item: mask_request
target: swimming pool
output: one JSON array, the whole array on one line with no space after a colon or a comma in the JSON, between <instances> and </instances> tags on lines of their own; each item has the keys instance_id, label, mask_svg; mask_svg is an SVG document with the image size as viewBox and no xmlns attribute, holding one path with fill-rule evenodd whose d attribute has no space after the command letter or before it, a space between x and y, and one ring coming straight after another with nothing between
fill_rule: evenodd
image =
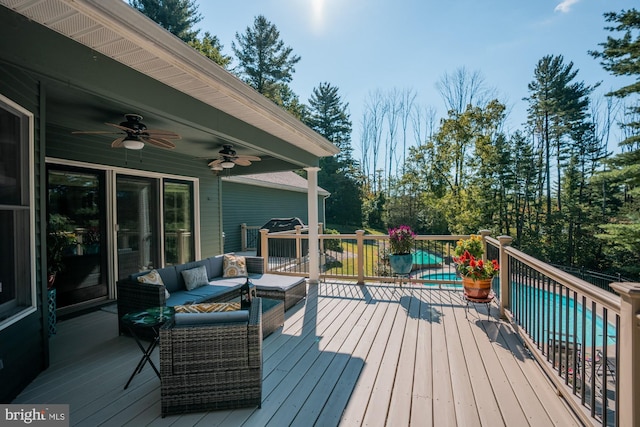
<instances>
[{"instance_id":1,"label":"swimming pool","mask_svg":"<svg viewBox=\"0 0 640 427\"><path fill-rule=\"evenodd\" d=\"M421 250L416 250L412 255L413 260L413 264L425 266L432 265L441 265L443 261L443 258L429 252Z\"/></svg>"},{"instance_id":2,"label":"swimming pool","mask_svg":"<svg viewBox=\"0 0 640 427\"><path fill-rule=\"evenodd\" d=\"M421 278L425 280L453 280L461 282L461 278L456 275L456 273L442 272L438 272L440 273L432 273L424 275ZM458 286L462 286L461 284Z\"/></svg>"},{"instance_id":3,"label":"swimming pool","mask_svg":"<svg viewBox=\"0 0 640 427\"><path fill-rule=\"evenodd\" d=\"M515 285L516 291L521 297L514 296L514 305L525 304L525 294L528 301L528 312L537 314L544 313L542 321L538 330L528 331L535 340L539 342L549 341L552 337L552 331L556 331L556 335L567 330L572 341L582 344L583 328L583 315L585 324L584 331L585 339L584 346L589 347L595 342L595 347L601 347L604 343L605 320L599 315L593 316L592 311L570 297L542 289L537 289L524 285ZM614 325L607 323L606 331L607 338L606 345L615 344L616 329ZM594 318L596 335L594 342L592 334ZM522 319L520 323L527 324ZM574 310L578 318L574 317Z\"/></svg>"},{"instance_id":4,"label":"swimming pool","mask_svg":"<svg viewBox=\"0 0 640 427\"><path fill-rule=\"evenodd\" d=\"M525 304L523 295L527 295L529 307L526 311L530 313L545 313L543 321L537 330L529 331L530 335L538 342L551 339L551 330L560 331L568 330L570 335L574 335L574 324L576 338L571 340L582 344L583 314L584 309L581 303L576 303L573 298L558 294L542 289L536 289L527 285L513 283L514 292L523 297L514 299L514 304ZM586 307L585 316L585 346L590 347L593 342L592 330L594 316L596 332L595 345L599 347L603 346L605 325L603 318L599 315L593 316L590 309ZM462 288L461 280L455 273L439 272L420 276L425 280L444 280L461 282L455 284L427 283L423 284L428 287L437 286L441 288ZM607 340L606 345L615 344L616 329L614 325L608 323L606 329ZM521 318L521 324L528 324L525 320ZM574 317L574 305L578 321ZM556 314L554 319L552 314L554 309ZM567 321L567 309L569 313Z\"/></svg>"}]
</instances>

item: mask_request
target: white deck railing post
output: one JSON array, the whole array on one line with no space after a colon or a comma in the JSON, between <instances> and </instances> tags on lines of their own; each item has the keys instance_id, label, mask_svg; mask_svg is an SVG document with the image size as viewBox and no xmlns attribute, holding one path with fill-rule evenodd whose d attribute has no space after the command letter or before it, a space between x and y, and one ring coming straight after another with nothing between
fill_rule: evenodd
<instances>
[{"instance_id":1,"label":"white deck railing post","mask_svg":"<svg viewBox=\"0 0 640 427\"><path fill-rule=\"evenodd\" d=\"M302 231L302 226L300 225L296 225L295 228L295 232L296 236L295 243L296 259L298 263L302 262L301 260L302 256L301 243L301 238L300 238Z\"/></svg>"},{"instance_id":2,"label":"white deck railing post","mask_svg":"<svg viewBox=\"0 0 640 427\"><path fill-rule=\"evenodd\" d=\"M363 239L365 231L363 230L356 230L357 250L357 281L358 285L364 285L364 239Z\"/></svg>"},{"instance_id":3,"label":"white deck railing post","mask_svg":"<svg viewBox=\"0 0 640 427\"><path fill-rule=\"evenodd\" d=\"M505 309L509 306L510 296L509 278L508 259L508 255L506 252L505 247L510 246L513 240L513 238L509 236L498 236L498 240L500 244L499 251L499 257L500 273L499 277L500 285L500 295L499 299L500 305L500 314L501 318L506 318Z\"/></svg>"},{"instance_id":4,"label":"white deck railing post","mask_svg":"<svg viewBox=\"0 0 640 427\"><path fill-rule=\"evenodd\" d=\"M268 237L269 229L260 229L260 243L261 255L263 258L264 273L268 273Z\"/></svg>"},{"instance_id":5,"label":"white deck railing post","mask_svg":"<svg viewBox=\"0 0 640 427\"><path fill-rule=\"evenodd\" d=\"M640 283L620 282L611 284L612 288L620 295L620 323L618 349L619 349L618 374L617 379L620 393L615 397L619 400L619 426L640 426L640 303Z\"/></svg>"},{"instance_id":6,"label":"white deck railing post","mask_svg":"<svg viewBox=\"0 0 640 427\"><path fill-rule=\"evenodd\" d=\"M487 249L486 236L490 236L491 232L490 230L482 229L484 230L479 230L479 234L482 238L483 252L482 258L485 263L487 259L486 252L487 254Z\"/></svg>"}]
</instances>

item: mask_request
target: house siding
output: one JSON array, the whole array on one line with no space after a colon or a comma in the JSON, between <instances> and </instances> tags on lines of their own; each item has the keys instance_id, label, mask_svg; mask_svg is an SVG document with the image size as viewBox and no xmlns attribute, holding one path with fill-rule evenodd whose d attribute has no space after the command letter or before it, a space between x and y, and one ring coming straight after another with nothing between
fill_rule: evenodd
<instances>
[{"instance_id":1,"label":"house siding","mask_svg":"<svg viewBox=\"0 0 640 427\"><path fill-rule=\"evenodd\" d=\"M265 224L272 218L279 218L298 217L306 224L308 224L307 193L301 192L256 186L231 182L222 183L222 204L223 226L225 235L224 248L225 252L241 251L241 223L250 226L261 226ZM323 196L318 197L318 222L324 222L323 211Z\"/></svg>"},{"instance_id":2,"label":"house siding","mask_svg":"<svg viewBox=\"0 0 640 427\"><path fill-rule=\"evenodd\" d=\"M150 147L134 152L123 149L114 149L110 147L112 139L107 136L97 137L89 135L84 139L68 138L69 132L50 126L48 134L47 153L48 157L79 161L128 169L199 179L201 256L206 257L221 253L222 247L219 199L220 185L220 179L211 173L204 160L199 160L167 150Z\"/></svg>"},{"instance_id":3,"label":"house siding","mask_svg":"<svg viewBox=\"0 0 640 427\"><path fill-rule=\"evenodd\" d=\"M47 319L46 288L43 284L41 264L41 252L36 252L36 291L37 311L0 331L0 358L4 367L0 371L0 402L9 402L48 365L48 331L45 327L45 319ZM43 214L41 206L43 160L41 150L41 92L38 80L23 71L4 64L0 64L0 93L34 114L34 188L36 196L34 209L36 221L35 234L36 246L38 249L43 231Z\"/></svg>"},{"instance_id":4,"label":"house siding","mask_svg":"<svg viewBox=\"0 0 640 427\"><path fill-rule=\"evenodd\" d=\"M109 137L91 135L81 139L69 138L70 131L50 125L45 126L47 115L64 113L48 111L46 107L47 85L24 70L0 63L0 93L34 114L35 200L36 287L37 311L23 319L0 331L0 358L4 367L0 371L0 402L8 403L45 368L49 366L48 308L45 276L42 267L46 249L41 237L46 231L46 188L45 157L83 162L95 164L199 179L200 223L200 248L202 258L222 253L222 232L220 198L220 179L207 168L206 162L165 150L152 148L133 153L123 149L111 149Z\"/></svg>"}]
</instances>

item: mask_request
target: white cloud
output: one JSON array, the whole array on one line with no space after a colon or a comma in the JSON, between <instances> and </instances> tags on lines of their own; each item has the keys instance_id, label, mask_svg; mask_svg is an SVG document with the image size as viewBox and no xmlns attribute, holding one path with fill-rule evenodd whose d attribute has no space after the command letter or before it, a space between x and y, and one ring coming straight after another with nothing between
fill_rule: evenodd
<instances>
[{"instance_id":1,"label":"white cloud","mask_svg":"<svg viewBox=\"0 0 640 427\"><path fill-rule=\"evenodd\" d=\"M554 10L555 11L557 12L568 13L573 5L578 3L581 0L564 0L556 6Z\"/></svg>"}]
</instances>

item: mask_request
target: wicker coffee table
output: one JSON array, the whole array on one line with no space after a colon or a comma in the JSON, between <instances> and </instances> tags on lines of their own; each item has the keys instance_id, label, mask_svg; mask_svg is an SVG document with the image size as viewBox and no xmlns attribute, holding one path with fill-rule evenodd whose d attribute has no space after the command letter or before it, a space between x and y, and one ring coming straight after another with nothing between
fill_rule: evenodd
<instances>
[{"instance_id":1,"label":"wicker coffee table","mask_svg":"<svg viewBox=\"0 0 640 427\"><path fill-rule=\"evenodd\" d=\"M262 327L263 339L269 335L284 324L284 301L266 298L262 298Z\"/></svg>"}]
</instances>

